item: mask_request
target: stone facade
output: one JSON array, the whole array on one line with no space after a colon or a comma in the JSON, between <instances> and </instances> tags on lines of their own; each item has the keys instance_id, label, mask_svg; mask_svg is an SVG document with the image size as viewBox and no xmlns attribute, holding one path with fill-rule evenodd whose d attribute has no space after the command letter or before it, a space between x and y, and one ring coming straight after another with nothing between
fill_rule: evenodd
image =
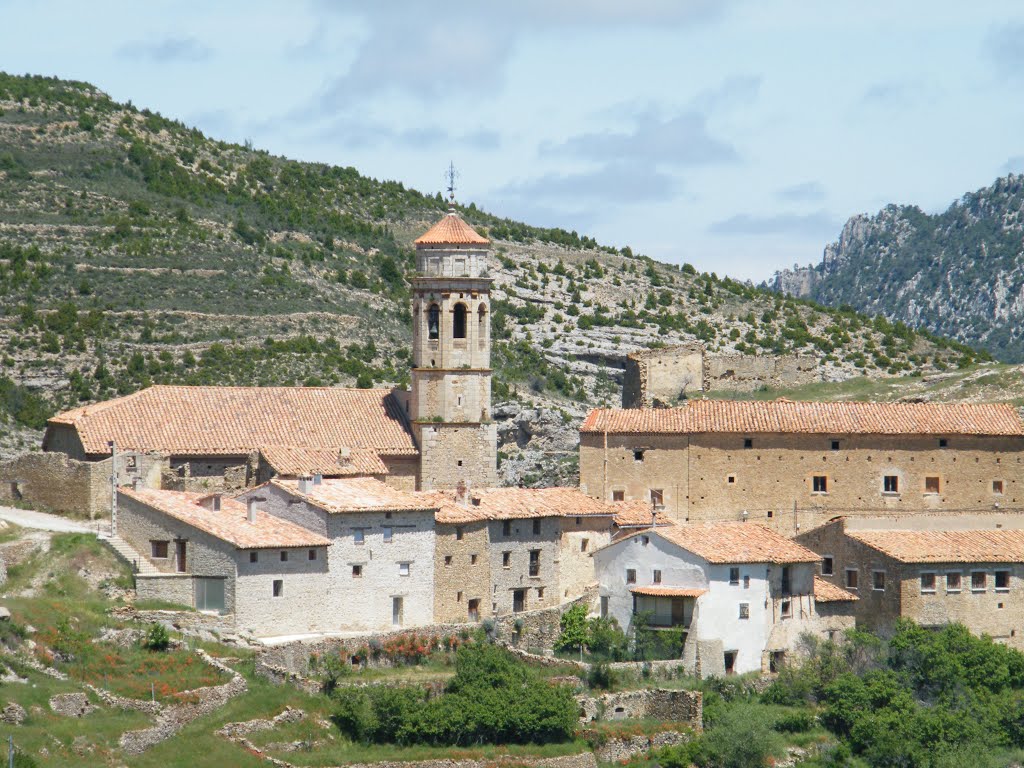
<instances>
[{"instance_id":1,"label":"stone facade","mask_svg":"<svg viewBox=\"0 0 1024 768\"><path fill-rule=\"evenodd\" d=\"M441 623L457 623L480 620L491 615L489 548L487 522L480 521L457 524L437 523L435 529L435 552L434 621Z\"/></svg>"},{"instance_id":2,"label":"stone facade","mask_svg":"<svg viewBox=\"0 0 1024 768\"><path fill-rule=\"evenodd\" d=\"M865 528L901 530L1016 529L1024 528L1024 521L1017 515L965 516L940 516L908 518L838 520L796 537L799 542L831 560L831 571L822 573L821 577L859 596L855 606L857 627L876 631L890 630L897 619L908 618L924 626L939 627L955 622L964 624L975 634L986 634L998 641L1024 651L1024 562L902 562L848 535L847 531ZM971 586L974 573L984 574L984 585L981 589ZM996 572L1006 573L1006 587L997 587ZM934 577L934 586L922 584L923 573L929 581ZM956 582L948 581L950 575L958 578Z\"/></svg>"},{"instance_id":3,"label":"stone facade","mask_svg":"<svg viewBox=\"0 0 1024 768\"><path fill-rule=\"evenodd\" d=\"M822 371L817 357L809 355L782 355L708 354L700 341L666 348L640 350L627 356L623 383L622 402L623 408L645 408L671 405L693 394L710 391L752 392L765 388L790 388L822 380Z\"/></svg>"},{"instance_id":4,"label":"stone facade","mask_svg":"<svg viewBox=\"0 0 1024 768\"><path fill-rule=\"evenodd\" d=\"M517 613L560 604L559 583L560 547L558 541L562 521L554 516L517 519L488 521L489 548L487 553L490 562L491 608L494 615Z\"/></svg>"},{"instance_id":5,"label":"stone facade","mask_svg":"<svg viewBox=\"0 0 1024 768\"><path fill-rule=\"evenodd\" d=\"M578 697L583 714L580 719L585 722L609 721L622 719L667 721L684 724L698 731L703 728L702 693L697 691L652 688L608 693L594 697L584 696Z\"/></svg>"},{"instance_id":6,"label":"stone facade","mask_svg":"<svg viewBox=\"0 0 1024 768\"><path fill-rule=\"evenodd\" d=\"M677 521L742 520L744 510L750 520L767 522L788 535L822 525L836 515L962 511L1017 506L1024 503L1020 464L1024 458L1024 439L1012 437L913 435L887 436L860 435L742 434L670 434L652 435L581 433L580 452L581 488L594 497L650 500L654 490L668 516ZM896 492L886 492L888 478L895 478Z\"/></svg>"}]
</instances>

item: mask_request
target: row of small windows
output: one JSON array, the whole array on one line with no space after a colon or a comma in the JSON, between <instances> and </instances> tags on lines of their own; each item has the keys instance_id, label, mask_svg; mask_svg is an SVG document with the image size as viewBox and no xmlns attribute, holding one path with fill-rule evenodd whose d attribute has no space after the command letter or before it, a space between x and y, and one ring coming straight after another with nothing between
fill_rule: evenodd
<instances>
[{"instance_id":1,"label":"row of small windows","mask_svg":"<svg viewBox=\"0 0 1024 768\"><path fill-rule=\"evenodd\" d=\"M900 480L898 475L887 475L883 477L882 492L888 494L896 494L900 492ZM812 492L822 494L828 493L829 487L829 479L827 475L813 475L812 480ZM923 494L939 494L941 490L941 478L937 476L925 476ZM992 492L996 494L1003 494L1003 480L993 480L992 485ZM730 482L734 481L730 476Z\"/></svg>"},{"instance_id":2,"label":"row of small windows","mask_svg":"<svg viewBox=\"0 0 1024 768\"><path fill-rule=\"evenodd\" d=\"M462 303L455 303L452 312L452 338L463 339L467 337L467 325L468 307ZM428 319L428 340L439 340L440 332L440 326L441 310L439 305L435 303L430 305L427 311ZM478 311L478 325L481 339L485 332L487 310L485 304L480 304Z\"/></svg>"},{"instance_id":3,"label":"row of small windows","mask_svg":"<svg viewBox=\"0 0 1024 768\"><path fill-rule=\"evenodd\" d=\"M970 591L975 592L983 592L988 590L988 572L983 570L970 571ZM958 571L943 573L946 593L958 593L962 591L963 572ZM939 575L935 572L921 572L920 577L920 589L923 594L936 593ZM997 570L992 573L996 592L1010 591L1010 570ZM859 590L860 572L857 567L847 567L844 572L844 582L847 589ZM871 573L871 587L873 591L886 591L886 571L874 569ZM834 559L830 556L824 556L821 562L821 575L830 576L834 575Z\"/></svg>"},{"instance_id":4,"label":"row of small windows","mask_svg":"<svg viewBox=\"0 0 1024 768\"><path fill-rule=\"evenodd\" d=\"M646 455L646 449L642 448L635 448L633 451L633 457L635 462L644 462ZM754 449L754 438L743 438L743 449ZM841 440L834 439L830 441L830 449L833 451L839 451L841 448ZM939 438L937 444L939 448L949 448L948 438Z\"/></svg>"}]
</instances>

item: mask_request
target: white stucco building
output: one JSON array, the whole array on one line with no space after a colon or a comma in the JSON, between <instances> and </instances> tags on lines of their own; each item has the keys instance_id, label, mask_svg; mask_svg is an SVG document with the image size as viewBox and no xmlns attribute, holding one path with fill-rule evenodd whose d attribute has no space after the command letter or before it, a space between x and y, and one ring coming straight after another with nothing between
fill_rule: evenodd
<instances>
[{"instance_id":1,"label":"white stucco building","mask_svg":"<svg viewBox=\"0 0 1024 768\"><path fill-rule=\"evenodd\" d=\"M686 632L682 661L691 672L705 676L770 670L782 662L804 631L820 634L828 632L816 606L814 584L819 558L815 553L758 524L723 522L660 527L639 531L616 541L594 553L602 614L614 618L623 629L628 629L638 614L643 614L652 628L682 627Z\"/></svg>"}]
</instances>

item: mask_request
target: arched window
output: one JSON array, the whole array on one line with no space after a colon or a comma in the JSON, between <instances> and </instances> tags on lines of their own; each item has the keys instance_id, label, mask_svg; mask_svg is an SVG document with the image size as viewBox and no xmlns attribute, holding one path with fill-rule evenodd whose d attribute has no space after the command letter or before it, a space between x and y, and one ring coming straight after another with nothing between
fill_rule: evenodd
<instances>
[{"instance_id":1,"label":"arched window","mask_svg":"<svg viewBox=\"0 0 1024 768\"><path fill-rule=\"evenodd\" d=\"M477 332L478 343L480 347L485 347L487 340L487 332L486 327L487 317L487 311L485 305L481 303L478 309L478 334Z\"/></svg>"},{"instance_id":2,"label":"arched window","mask_svg":"<svg viewBox=\"0 0 1024 768\"><path fill-rule=\"evenodd\" d=\"M428 339L433 340L437 340L439 336L440 308L437 304L431 304L428 310Z\"/></svg>"},{"instance_id":3,"label":"arched window","mask_svg":"<svg viewBox=\"0 0 1024 768\"><path fill-rule=\"evenodd\" d=\"M466 338L467 332L467 326L466 322L467 316L467 310L465 304L459 303L455 305L453 313L453 338Z\"/></svg>"}]
</instances>

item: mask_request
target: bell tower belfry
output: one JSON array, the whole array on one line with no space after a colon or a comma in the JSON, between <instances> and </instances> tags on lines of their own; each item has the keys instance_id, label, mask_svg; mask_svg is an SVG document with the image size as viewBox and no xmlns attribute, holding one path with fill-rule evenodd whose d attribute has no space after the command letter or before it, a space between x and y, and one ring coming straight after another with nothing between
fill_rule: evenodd
<instances>
[{"instance_id":1,"label":"bell tower belfry","mask_svg":"<svg viewBox=\"0 0 1024 768\"><path fill-rule=\"evenodd\" d=\"M409 412L420 451L420 469L417 485L420 490L456 488L461 482L473 488L497 485L497 431L491 419L490 314L491 278L486 276L486 257L490 243L459 217L453 204L447 215L415 241L417 273L412 280L413 358Z\"/></svg>"}]
</instances>

